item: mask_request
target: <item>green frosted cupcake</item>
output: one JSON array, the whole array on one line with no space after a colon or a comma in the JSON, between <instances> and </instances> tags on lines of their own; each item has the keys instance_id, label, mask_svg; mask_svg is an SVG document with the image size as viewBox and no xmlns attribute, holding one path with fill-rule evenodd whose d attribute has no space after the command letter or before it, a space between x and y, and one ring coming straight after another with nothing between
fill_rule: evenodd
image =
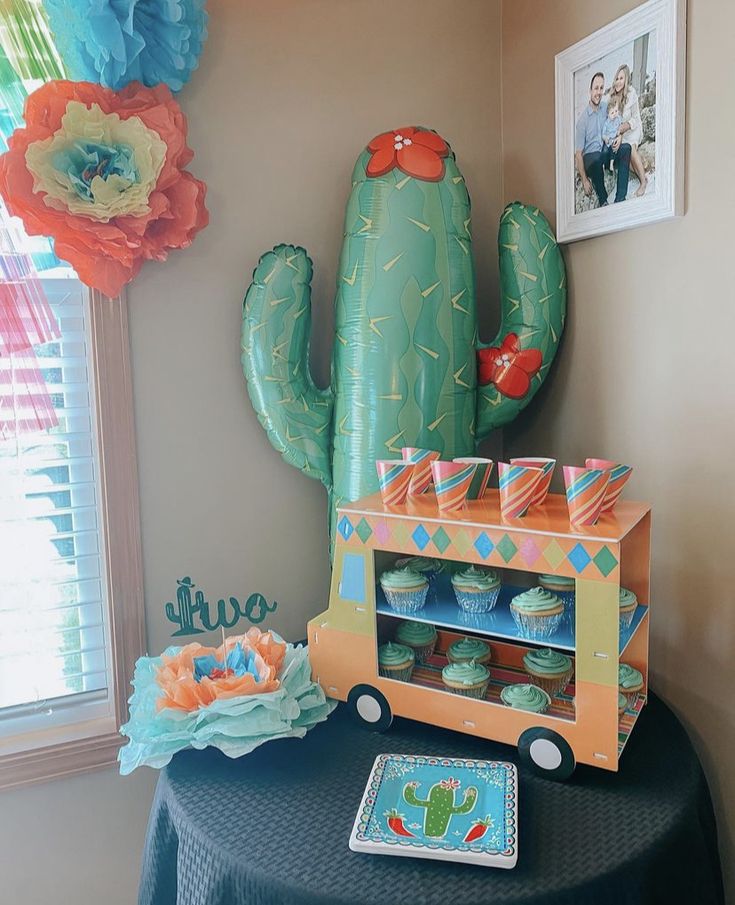
<instances>
[{"instance_id":1,"label":"green frosted cupcake","mask_svg":"<svg viewBox=\"0 0 735 905\"><path fill-rule=\"evenodd\" d=\"M431 624L407 620L400 622L396 634L396 642L411 648L414 653L416 664L424 664L434 652L438 636L435 627Z\"/></svg>"},{"instance_id":2,"label":"green frosted cupcake","mask_svg":"<svg viewBox=\"0 0 735 905\"><path fill-rule=\"evenodd\" d=\"M523 636L532 639L545 640L555 633L561 625L564 612L564 603L555 595L541 587L534 587L512 598L510 605L510 612L516 624Z\"/></svg>"},{"instance_id":3,"label":"green frosted cupcake","mask_svg":"<svg viewBox=\"0 0 735 905\"><path fill-rule=\"evenodd\" d=\"M445 571L445 562L436 558L415 556L399 558L395 563L395 567L399 569L404 568L408 568L423 575L430 581L439 574Z\"/></svg>"},{"instance_id":4,"label":"green frosted cupcake","mask_svg":"<svg viewBox=\"0 0 735 905\"><path fill-rule=\"evenodd\" d=\"M392 608L400 612L416 612L424 606L429 585L427 579L421 574L412 569L402 568L383 572L380 577L380 583L388 603Z\"/></svg>"},{"instance_id":5,"label":"green frosted cupcake","mask_svg":"<svg viewBox=\"0 0 735 905\"><path fill-rule=\"evenodd\" d=\"M550 705L551 701L549 695L541 688L532 684L516 684L506 686L501 690L500 698L503 704L509 707L535 713L544 713Z\"/></svg>"},{"instance_id":6,"label":"green frosted cupcake","mask_svg":"<svg viewBox=\"0 0 735 905\"><path fill-rule=\"evenodd\" d=\"M452 663L468 662L472 660L479 664L487 664L491 659L491 649L488 644L476 638L471 638L467 637L455 642L448 647L447 652L447 658Z\"/></svg>"},{"instance_id":7,"label":"green frosted cupcake","mask_svg":"<svg viewBox=\"0 0 735 905\"><path fill-rule=\"evenodd\" d=\"M619 687L619 692L626 696L629 705L634 703L639 692L642 691L644 683L643 676L641 672L628 664L623 663L619 663L618 671Z\"/></svg>"},{"instance_id":8,"label":"green frosted cupcake","mask_svg":"<svg viewBox=\"0 0 735 905\"><path fill-rule=\"evenodd\" d=\"M574 578L565 576L546 574L542 574L538 576L538 585L553 594L561 600L564 606L564 618L570 626L573 633L575 629L576 582Z\"/></svg>"},{"instance_id":9,"label":"green frosted cupcake","mask_svg":"<svg viewBox=\"0 0 735 905\"><path fill-rule=\"evenodd\" d=\"M540 687L552 697L563 691L573 674L573 664L571 658L566 655L548 648L537 650L529 650L523 657L524 668L533 685Z\"/></svg>"},{"instance_id":10,"label":"green frosted cupcake","mask_svg":"<svg viewBox=\"0 0 735 905\"><path fill-rule=\"evenodd\" d=\"M497 573L492 569L484 570L472 566L454 574L451 579L453 588L460 608L466 612L476 614L488 612L494 607L498 599L501 585L500 579Z\"/></svg>"},{"instance_id":11,"label":"green frosted cupcake","mask_svg":"<svg viewBox=\"0 0 735 905\"><path fill-rule=\"evenodd\" d=\"M389 642L378 647L378 669L381 676L401 681L409 681L411 676L415 660L413 649L405 645Z\"/></svg>"},{"instance_id":12,"label":"green frosted cupcake","mask_svg":"<svg viewBox=\"0 0 735 905\"><path fill-rule=\"evenodd\" d=\"M620 632L629 629L633 619L638 603L636 595L630 590L621 587L619 590L619 620Z\"/></svg>"},{"instance_id":13,"label":"green frosted cupcake","mask_svg":"<svg viewBox=\"0 0 735 905\"><path fill-rule=\"evenodd\" d=\"M628 698L623 694L619 692L618 699L618 711L619 715L623 714L627 708L628 704Z\"/></svg>"},{"instance_id":14,"label":"green frosted cupcake","mask_svg":"<svg viewBox=\"0 0 735 905\"><path fill-rule=\"evenodd\" d=\"M486 666L473 660L467 662L449 663L442 671L442 680L446 688L455 694L480 699L485 697L490 678L490 673Z\"/></svg>"}]
</instances>

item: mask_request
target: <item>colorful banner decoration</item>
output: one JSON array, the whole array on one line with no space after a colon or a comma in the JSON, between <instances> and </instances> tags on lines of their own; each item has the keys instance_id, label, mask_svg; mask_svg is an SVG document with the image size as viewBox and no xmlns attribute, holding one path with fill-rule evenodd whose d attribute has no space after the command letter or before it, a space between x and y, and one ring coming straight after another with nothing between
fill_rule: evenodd
<instances>
[{"instance_id":1,"label":"colorful banner decoration","mask_svg":"<svg viewBox=\"0 0 735 905\"><path fill-rule=\"evenodd\" d=\"M206 0L43 0L56 43L72 78L76 80L96 82L113 89L121 89L133 80L150 87L163 83L175 92L180 90L197 67L207 32Z\"/></svg>"},{"instance_id":2,"label":"colorful banner decoration","mask_svg":"<svg viewBox=\"0 0 735 905\"><path fill-rule=\"evenodd\" d=\"M566 306L566 280L563 260L549 223L538 208L514 202L502 214L498 238L502 321L496 340L486 347L479 342L470 203L466 184L449 143L435 132L418 126L406 126L375 136L360 153L352 173L335 302L335 334L331 388L321 391L309 375L311 261L303 248L281 244L260 258L245 299L242 330L242 362L252 403L273 445L289 463L326 484L330 501L330 536L334 537L337 507L378 491L375 461L399 453L402 447L433 449L445 460L476 455L477 446L494 429L509 423L531 400L547 376L563 330ZM288 349L288 355L275 355L273 349Z\"/></svg>"},{"instance_id":3,"label":"colorful banner decoration","mask_svg":"<svg viewBox=\"0 0 735 905\"><path fill-rule=\"evenodd\" d=\"M56 81L45 84L27 98L25 110L26 125L12 134L9 151L0 158L0 190L11 213L21 218L28 234L53 237L56 254L73 265L81 281L113 298L136 275L145 260L165 260L170 250L188 246L208 221L204 184L184 169L194 155L186 143L187 132L186 119L167 86L148 88L132 84L118 93L91 83Z\"/></svg>"},{"instance_id":4,"label":"colorful banner decoration","mask_svg":"<svg viewBox=\"0 0 735 905\"><path fill-rule=\"evenodd\" d=\"M180 627L171 637L189 636L215 630L232 628L243 618L254 624L261 624L270 613L274 613L279 605L275 600L271 606L262 594L252 593L242 605L235 597L229 597L229 607L231 612L228 618L228 605L224 599L218 599L216 606L216 614L212 614L209 603L206 599L203 591L196 588L189 575L177 580L176 603L168 601L165 605L165 612L167 620ZM196 617L201 627L194 623ZM195 594L192 601L192 590Z\"/></svg>"}]
</instances>

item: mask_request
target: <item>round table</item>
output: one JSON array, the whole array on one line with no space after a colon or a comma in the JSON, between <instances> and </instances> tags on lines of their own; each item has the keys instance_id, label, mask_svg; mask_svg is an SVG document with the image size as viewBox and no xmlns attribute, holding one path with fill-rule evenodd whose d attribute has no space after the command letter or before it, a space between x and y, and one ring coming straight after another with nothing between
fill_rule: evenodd
<instances>
[{"instance_id":1,"label":"round table","mask_svg":"<svg viewBox=\"0 0 735 905\"><path fill-rule=\"evenodd\" d=\"M514 870L356 853L348 850L349 835L373 761L378 753L409 753L518 761L516 749L406 720L397 720L386 734L374 734L353 723L343 706L302 740L276 740L235 761L214 750L181 752L161 774L148 828L139 899L140 905L413 905L544 903L573 905L660 905L723 903L723 896L714 819L709 793L700 765L681 724L661 701L652 697L629 741L617 774L581 766L567 783L556 783L519 770L519 860Z\"/></svg>"}]
</instances>

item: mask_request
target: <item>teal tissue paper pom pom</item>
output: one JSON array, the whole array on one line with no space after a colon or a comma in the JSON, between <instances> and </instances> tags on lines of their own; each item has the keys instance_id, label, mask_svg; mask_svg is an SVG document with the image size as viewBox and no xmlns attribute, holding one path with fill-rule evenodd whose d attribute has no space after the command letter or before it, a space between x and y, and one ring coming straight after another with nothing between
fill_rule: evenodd
<instances>
[{"instance_id":1,"label":"teal tissue paper pom pom","mask_svg":"<svg viewBox=\"0 0 735 905\"><path fill-rule=\"evenodd\" d=\"M43 0L57 47L71 78L75 80L96 82L116 90L135 80L151 87L164 82L174 92L179 91L189 79L198 62L207 33L206 0Z\"/></svg>"}]
</instances>

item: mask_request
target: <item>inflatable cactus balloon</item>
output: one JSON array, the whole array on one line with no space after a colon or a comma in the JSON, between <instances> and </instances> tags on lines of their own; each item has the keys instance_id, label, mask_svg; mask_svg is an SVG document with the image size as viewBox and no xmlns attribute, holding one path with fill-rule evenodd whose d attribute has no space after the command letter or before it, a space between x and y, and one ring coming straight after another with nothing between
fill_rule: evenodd
<instances>
[{"instance_id":1,"label":"inflatable cactus balloon","mask_svg":"<svg viewBox=\"0 0 735 905\"><path fill-rule=\"evenodd\" d=\"M470 206L466 185L449 146L437 133L415 126L380 134L361 153L354 168L337 279L335 331L331 386L323 391L314 385L309 368L311 262L303 248L281 244L260 259L245 299L242 334L242 361L252 403L273 445L287 461L325 484L329 492L332 532L336 507L378 490L375 459L400 458L402 446L437 449L445 459L475 454L477 444L496 428L508 423L530 402L548 373L563 329L566 305L565 271L561 253L545 216L537 209L513 202L501 216L499 241L502 323L495 341L484 346L478 339Z\"/></svg>"}]
</instances>

